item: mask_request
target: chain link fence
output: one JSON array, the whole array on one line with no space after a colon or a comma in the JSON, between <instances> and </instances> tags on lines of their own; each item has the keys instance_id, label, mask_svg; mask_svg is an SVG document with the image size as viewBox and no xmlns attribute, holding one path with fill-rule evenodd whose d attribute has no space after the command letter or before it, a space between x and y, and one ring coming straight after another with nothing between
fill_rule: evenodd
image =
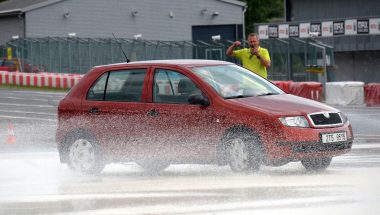
<instances>
[{"instance_id":1,"label":"chain link fence","mask_svg":"<svg viewBox=\"0 0 380 215\"><path fill-rule=\"evenodd\" d=\"M225 55L226 50L234 41L154 41L119 38L104 38L100 39L88 38L67 38L47 37L45 38L22 38L15 40L9 41L6 46L0 47L0 55L6 58L7 54L6 49L10 47L14 58L22 59L25 64L29 64L37 67L39 71L58 73L73 73L84 74L94 66L115 63L125 62L124 51L129 59L133 61L167 59L208 59L228 61L238 63L238 61ZM315 40L309 39L304 40L291 38L289 39L275 39L261 40L261 46L268 49L271 57L272 64L268 72L268 78L272 80L315 81L320 81L321 75L331 71L334 65L333 48L325 45ZM249 46L245 41L245 47ZM19 67L25 69L25 65Z\"/></svg>"}]
</instances>

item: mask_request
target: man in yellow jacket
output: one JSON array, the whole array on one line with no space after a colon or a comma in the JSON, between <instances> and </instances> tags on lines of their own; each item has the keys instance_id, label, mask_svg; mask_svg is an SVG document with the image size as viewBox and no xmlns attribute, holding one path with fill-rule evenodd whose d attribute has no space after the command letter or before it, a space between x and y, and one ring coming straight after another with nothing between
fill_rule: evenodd
<instances>
[{"instance_id":1,"label":"man in yellow jacket","mask_svg":"<svg viewBox=\"0 0 380 215\"><path fill-rule=\"evenodd\" d=\"M264 78L267 78L267 68L269 68L271 63L269 53L267 49L260 47L260 40L257 34L251 32L248 36L248 43L250 47L237 50L233 50L237 47L241 45L241 41L236 41L226 50L226 55L237 58L241 61L244 67L257 74Z\"/></svg>"}]
</instances>

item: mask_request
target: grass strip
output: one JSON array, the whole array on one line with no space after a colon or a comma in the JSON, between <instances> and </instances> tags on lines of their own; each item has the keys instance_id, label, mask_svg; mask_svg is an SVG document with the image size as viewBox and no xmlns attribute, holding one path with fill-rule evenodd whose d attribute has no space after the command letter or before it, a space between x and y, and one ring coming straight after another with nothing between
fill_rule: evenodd
<instances>
[{"instance_id":1,"label":"grass strip","mask_svg":"<svg viewBox=\"0 0 380 215\"><path fill-rule=\"evenodd\" d=\"M7 84L0 84L0 89L4 89L21 90L32 90L39 91L56 92L67 92L70 90L68 89L52 88L46 87L28 86L11 85Z\"/></svg>"}]
</instances>

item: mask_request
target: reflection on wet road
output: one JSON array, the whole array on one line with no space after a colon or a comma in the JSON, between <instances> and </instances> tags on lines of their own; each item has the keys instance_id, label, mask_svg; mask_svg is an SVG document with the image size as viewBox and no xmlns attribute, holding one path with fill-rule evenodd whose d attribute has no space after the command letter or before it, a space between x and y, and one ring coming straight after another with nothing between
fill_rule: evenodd
<instances>
[{"instance_id":1,"label":"reflection on wet road","mask_svg":"<svg viewBox=\"0 0 380 215\"><path fill-rule=\"evenodd\" d=\"M210 165L173 165L159 175L149 175L133 163L108 165L101 175L97 176L78 175L71 172L65 165L60 165L57 152L27 153L12 153L2 154L0 160L1 180L0 189L0 214L52 214L56 213L63 214L181 214L240 214L246 212L260 211L260 214L281 212L281 214L295 214L307 211L307 214L318 214L313 211L333 212L329 214L356 214L379 214L380 208L377 203L380 199L380 144L365 144L364 147L355 147L351 153L335 158L331 166L326 172L308 174L299 163L293 163L277 168L265 167L259 173L248 175L232 173L228 167L218 167Z\"/></svg>"}]
</instances>

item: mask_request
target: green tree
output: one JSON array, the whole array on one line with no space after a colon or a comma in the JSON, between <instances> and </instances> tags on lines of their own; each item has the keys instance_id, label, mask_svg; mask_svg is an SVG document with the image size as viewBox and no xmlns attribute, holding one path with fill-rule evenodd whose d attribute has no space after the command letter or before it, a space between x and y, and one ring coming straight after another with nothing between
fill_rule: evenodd
<instances>
[{"instance_id":1,"label":"green tree","mask_svg":"<svg viewBox=\"0 0 380 215\"><path fill-rule=\"evenodd\" d=\"M247 4L247 9L245 15L245 29L247 34L251 32L254 32L254 24L257 23L267 22L271 20L269 19L276 18L283 18L284 16L284 0L240 0Z\"/></svg>"}]
</instances>

